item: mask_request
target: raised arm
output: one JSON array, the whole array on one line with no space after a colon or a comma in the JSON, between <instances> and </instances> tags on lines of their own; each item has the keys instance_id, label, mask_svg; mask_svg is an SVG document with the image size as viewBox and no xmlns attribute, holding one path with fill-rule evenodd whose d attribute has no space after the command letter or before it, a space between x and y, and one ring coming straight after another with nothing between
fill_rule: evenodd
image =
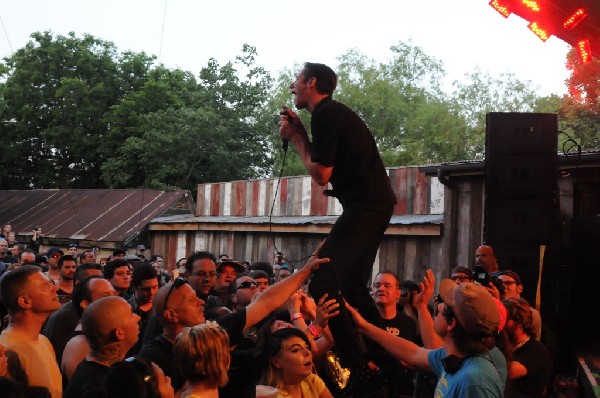
<instances>
[{"instance_id":1,"label":"raised arm","mask_svg":"<svg viewBox=\"0 0 600 398\"><path fill-rule=\"evenodd\" d=\"M318 258L318 255L325 241L322 241L306 264L302 268L295 272L290 276L271 286L262 293L259 297L246 307L246 322L244 330L256 324L264 318L271 312L281 307L290 296L299 289L304 280L309 276L312 271L317 269L321 264L329 262L329 258Z\"/></svg>"},{"instance_id":2,"label":"raised arm","mask_svg":"<svg viewBox=\"0 0 600 398\"><path fill-rule=\"evenodd\" d=\"M345 304L351 314L357 327L358 331L377 343L385 349L396 359L404 362L413 367L427 370L431 370L428 361L428 354L430 350L420 347L410 341L393 335L388 332L369 323L353 308L347 303Z\"/></svg>"},{"instance_id":3,"label":"raised arm","mask_svg":"<svg viewBox=\"0 0 600 398\"><path fill-rule=\"evenodd\" d=\"M429 311L428 306L434 291L435 279L433 272L429 269L428 269L424 278L420 285L421 293L417 296L416 305L418 312L418 319L421 336L425 348L430 349L435 349L443 347L443 342L440 336L435 332L433 324L433 319Z\"/></svg>"}]
</instances>

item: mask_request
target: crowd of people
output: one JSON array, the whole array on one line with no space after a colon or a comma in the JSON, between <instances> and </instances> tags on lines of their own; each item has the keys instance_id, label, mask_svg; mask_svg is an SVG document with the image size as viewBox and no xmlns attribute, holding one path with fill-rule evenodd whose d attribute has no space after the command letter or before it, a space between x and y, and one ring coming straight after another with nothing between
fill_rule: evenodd
<instances>
[{"instance_id":1,"label":"crowd of people","mask_svg":"<svg viewBox=\"0 0 600 398\"><path fill-rule=\"evenodd\" d=\"M311 139L299 115L282 106L279 123L281 139L292 144L315 184L332 187L323 193L335 197L344 208L328 235L301 268L293 269L286 264L283 253L276 253L273 262L242 263L201 250L177 262L172 273L160 255L145 259L145 246L138 246L135 255L117 249L110 259L95 260L95 251L78 252L77 245L47 250L45 257L38 255L40 228L35 229L30 247L18 248L7 254L11 230L4 230L0 242L0 298L7 313L0 335L0 392L3 397L212 397L371 398L426 397L543 397L551 377L553 357L539 338L543 324L538 313L520 296L524 288L517 272L501 270L489 245L477 248L475 275L469 267L459 266L437 284L430 269L421 281L402 281L389 269L371 276L376 253L397 202L371 132L359 115L331 97L337 85L337 75L326 65L306 62L290 87L296 108L311 113Z\"/></svg>"},{"instance_id":2,"label":"crowd of people","mask_svg":"<svg viewBox=\"0 0 600 398\"><path fill-rule=\"evenodd\" d=\"M279 252L271 262L242 263L207 252L196 252L169 268L160 256L152 256L152 262L118 249L104 265L97 262L93 251L78 252L75 244L64 250L53 246L44 253L48 265L36 261L41 255L26 247L0 278L0 298L5 311L0 339L0 391L3 397L206 397L426 397L438 396L543 397L552 377L553 355L540 340L541 319L538 312L520 296L524 289L518 274L510 270L501 270L490 246L478 247L475 260L495 282L482 287L469 267L457 266L439 283L438 294L434 296L435 278L429 269L421 282L401 281L395 273L385 269L374 276L370 284L370 297L380 316L368 320L352 306L345 304L368 354L369 388L365 389L363 373L357 374L340 362L340 350L329 328L329 321L340 314L340 303L324 294L316 303L308 289L314 269L328 266L329 258L319 258L320 246L304 266L294 271ZM0 249L8 242L0 237Z\"/></svg>"}]
</instances>

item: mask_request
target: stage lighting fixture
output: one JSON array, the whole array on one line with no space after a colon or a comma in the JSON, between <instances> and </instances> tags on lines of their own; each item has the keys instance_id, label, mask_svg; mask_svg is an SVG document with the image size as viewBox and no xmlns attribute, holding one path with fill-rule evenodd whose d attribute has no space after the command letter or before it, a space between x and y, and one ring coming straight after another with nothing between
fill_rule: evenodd
<instances>
[{"instance_id":1,"label":"stage lighting fixture","mask_svg":"<svg viewBox=\"0 0 600 398\"><path fill-rule=\"evenodd\" d=\"M589 42L590 41L586 39L584 40L578 41L577 46L577 48L581 63L586 63L591 61L592 59L592 54L591 47Z\"/></svg>"},{"instance_id":2,"label":"stage lighting fixture","mask_svg":"<svg viewBox=\"0 0 600 398\"><path fill-rule=\"evenodd\" d=\"M508 18L511 13L511 12L506 6L502 4L497 0L490 0L489 5L493 7L496 11L506 18Z\"/></svg>"},{"instance_id":3,"label":"stage lighting fixture","mask_svg":"<svg viewBox=\"0 0 600 398\"><path fill-rule=\"evenodd\" d=\"M528 26L529 29L544 42L551 36L547 31L547 30L542 27L536 22L531 22Z\"/></svg>"},{"instance_id":4,"label":"stage lighting fixture","mask_svg":"<svg viewBox=\"0 0 600 398\"><path fill-rule=\"evenodd\" d=\"M587 15L587 11L583 8L579 8L563 23L563 27L567 30L571 30L577 26Z\"/></svg>"}]
</instances>

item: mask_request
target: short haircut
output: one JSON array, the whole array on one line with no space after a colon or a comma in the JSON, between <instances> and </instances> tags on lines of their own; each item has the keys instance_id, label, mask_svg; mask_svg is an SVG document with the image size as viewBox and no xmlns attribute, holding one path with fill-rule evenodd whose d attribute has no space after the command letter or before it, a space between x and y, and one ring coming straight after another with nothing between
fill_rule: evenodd
<instances>
[{"instance_id":1,"label":"short haircut","mask_svg":"<svg viewBox=\"0 0 600 398\"><path fill-rule=\"evenodd\" d=\"M267 273L268 277L271 277L273 274L273 270L272 265L268 262L255 262L250 264L249 269L249 270L253 271L257 270L261 270Z\"/></svg>"},{"instance_id":2,"label":"short haircut","mask_svg":"<svg viewBox=\"0 0 600 398\"><path fill-rule=\"evenodd\" d=\"M25 244L21 244L17 243L16 245L15 243L13 247L17 247L20 253L25 252L23 251L27 250L27 246Z\"/></svg>"},{"instance_id":3,"label":"short haircut","mask_svg":"<svg viewBox=\"0 0 600 398\"><path fill-rule=\"evenodd\" d=\"M211 384L217 387L221 387L227 384L228 380L228 369L230 364L229 341L227 332L215 323L211 322L195 326L184 328L180 334L176 337L173 348L173 352L175 360L187 380L192 382L199 381L207 381Z\"/></svg>"},{"instance_id":4,"label":"short haircut","mask_svg":"<svg viewBox=\"0 0 600 398\"><path fill-rule=\"evenodd\" d=\"M58 268L61 269L65 261L74 261L76 265L77 263L76 258L70 255L64 255L63 257L62 255L58 262Z\"/></svg>"},{"instance_id":5,"label":"short haircut","mask_svg":"<svg viewBox=\"0 0 600 398\"><path fill-rule=\"evenodd\" d=\"M228 289L228 293L232 295L236 293L237 290L236 285L237 280L238 280L243 277L250 277L250 274L246 272L242 272L242 273L237 274L235 279L229 284Z\"/></svg>"},{"instance_id":6,"label":"short haircut","mask_svg":"<svg viewBox=\"0 0 600 398\"><path fill-rule=\"evenodd\" d=\"M149 263L145 262L139 264L134 267L132 274L132 283L136 286L140 286L142 281L152 279L157 279L158 275L155 268Z\"/></svg>"},{"instance_id":7,"label":"short haircut","mask_svg":"<svg viewBox=\"0 0 600 398\"><path fill-rule=\"evenodd\" d=\"M80 262L83 261L83 260L86 255L86 253L90 253L94 254L94 251L92 250L86 250L82 252L81 252L78 256Z\"/></svg>"},{"instance_id":8,"label":"short haircut","mask_svg":"<svg viewBox=\"0 0 600 398\"><path fill-rule=\"evenodd\" d=\"M399 290L401 286L401 283L397 275L397 274L390 270L382 270L374 277L376 277L382 274L391 275L393 276L396 282L396 286Z\"/></svg>"},{"instance_id":9,"label":"short haircut","mask_svg":"<svg viewBox=\"0 0 600 398\"><path fill-rule=\"evenodd\" d=\"M198 260L204 259L208 259L213 261L216 266L217 260L215 256L215 255L207 251L198 251L189 256L186 263L185 267L189 275L190 274L191 275L193 271L193 263Z\"/></svg>"},{"instance_id":10,"label":"short haircut","mask_svg":"<svg viewBox=\"0 0 600 398\"><path fill-rule=\"evenodd\" d=\"M5 273L0 280L0 299L10 314L16 313L21 310L21 308L18 303L18 299L25 291L29 277L33 274L41 271L38 266L30 265L24 265Z\"/></svg>"},{"instance_id":11,"label":"short haircut","mask_svg":"<svg viewBox=\"0 0 600 398\"><path fill-rule=\"evenodd\" d=\"M100 264L96 263L84 263L80 265L76 268L74 281L78 281L82 279L82 275L87 271L91 269L94 269L102 271L102 268Z\"/></svg>"},{"instance_id":12,"label":"short haircut","mask_svg":"<svg viewBox=\"0 0 600 398\"><path fill-rule=\"evenodd\" d=\"M251 278L256 280L257 279L264 278L269 279L269 276L265 271L261 270L254 270L249 273L249 275Z\"/></svg>"},{"instance_id":13,"label":"short haircut","mask_svg":"<svg viewBox=\"0 0 600 398\"><path fill-rule=\"evenodd\" d=\"M127 252L123 249L115 249L112 254L113 256L120 255L125 255L126 253Z\"/></svg>"},{"instance_id":14,"label":"short haircut","mask_svg":"<svg viewBox=\"0 0 600 398\"><path fill-rule=\"evenodd\" d=\"M326 65L319 63L304 62L303 73L305 80L312 78L316 78L316 88L318 93L332 95L337 86L337 76L333 70Z\"/></svg>"},{"instance_id":15,"label":"short haircut","mask_svg":"<svg viewBox=\"0 0 600 398\"><path fill-rule=\"evenodd\" d=\"M33 250L29 249L26 249L24 250L19 253L19 258L17 259L21 260L23 255L23 254L30 253L34 255L35 256L36 256L35 252Z\"/></svg>"},{"instance_id":16,"label":"short haircut","mask_svg":"<svg viewBox=\"0 0 600 398\"><path fill-rule=\"evenodd\" d=\"M163 256L159 254L155 254L157 255L152 255L149 261L152 262L158 261L157 260L158 258L162 258L164 261L164 256Z\"/></svg>"},{"instance_id":17,"label":"short haircut","mask_svg":"<svg viewBox=\"0 0 600 398\"><path fill-rule=\"evenodd\" d=\"M129 263L126 260L122 259L118 259L111 261L107 262L104 268L103 274L105 279L112 279L114 276L114 272L116 268L119 268L124 266L129 267Z\"/></svg>"},{"instance_id":18,"label":"short haircut","mask_svg":"<svg viewBox=\"0 0 600 398\"><path fill-rule=\"evenodd\" d=\"M73 289L71 299L74 305L76 314L77 313L77 318L81 318L83 311L80 304L84 300L91 301L91 296L89 286L91 280L96 279L103 279L102 276L97 275L93 275L85 278L78 283Z\"/></svg>"}]
</instances>

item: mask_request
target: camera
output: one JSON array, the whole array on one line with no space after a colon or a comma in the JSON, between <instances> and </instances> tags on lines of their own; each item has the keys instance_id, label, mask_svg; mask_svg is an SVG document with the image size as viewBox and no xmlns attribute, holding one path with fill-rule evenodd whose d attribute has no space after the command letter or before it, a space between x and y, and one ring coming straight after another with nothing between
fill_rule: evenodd
<instances>
[{"instance_id":1,"label":"camera","mask_svg":"<svg viewBox=\"0 0 600 398\"><path fill-rule=\"evenodd\" d=\"M475 265L474 278L475 281L486 287L488 286L490 281L490 277L486 270L485 270L483 266L479 265Z\"/></svg>"}]
</instances>

